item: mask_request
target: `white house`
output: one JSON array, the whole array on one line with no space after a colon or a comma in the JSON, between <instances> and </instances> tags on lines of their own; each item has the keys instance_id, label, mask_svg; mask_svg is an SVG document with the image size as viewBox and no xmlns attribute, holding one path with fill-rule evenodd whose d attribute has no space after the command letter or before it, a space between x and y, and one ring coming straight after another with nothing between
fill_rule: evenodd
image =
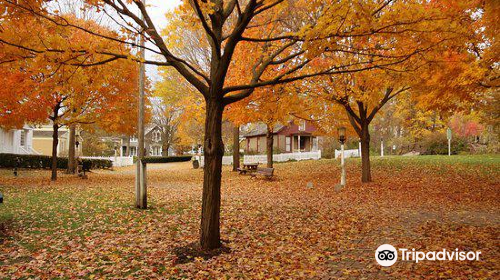
<instances>
[{"instance_id":1,"label":"white house","mask_svg":"<svg viewBox=\"0 0 500 280\"><path fill-rule=\"evenodd\" d=\"M25 125L22 129L17 129L5 130L0 128L0 153L26 154L37 154L37 152L33 150L33 128L29 126Z\"/></svg>"}]
</instances>

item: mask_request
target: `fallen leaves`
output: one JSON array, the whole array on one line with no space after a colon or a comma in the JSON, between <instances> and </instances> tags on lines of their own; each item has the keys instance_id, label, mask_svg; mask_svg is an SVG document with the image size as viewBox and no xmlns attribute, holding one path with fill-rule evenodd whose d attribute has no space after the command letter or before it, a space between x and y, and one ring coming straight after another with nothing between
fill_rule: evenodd
<instances>
[{"instance_id":1,"label":"fallen leaves","mask_svg":"<svg viewBox=\"0 0 500 280\"><path fill-rule=\"evenodd\" d=\"M271 182L238 175L225 169L223 174L221 236L228 250L210 258L195 255L189 257L183 249L198 243L202 171L191 169L189 163L160 165L149 169L149 210L136 210L133 206L133 168L125 168L115 172L103 171L91 174L89 181L63 175L57 183L42 182L46 172L25 173L14 179L8 172L0 172L0 191L6 195L5 204L0 206L0 223L4 225L0 246L0 279L32 278L143 279L161 278L234 279L270 279L391 278L446 277L491 278L498 269L497 261L500 255L496 241L499 231L499 186L498 161L484 165L476 163L421 162L413 159L394 159L374 160L374 183L359 184L359 161L348 161L348 185L340 193L333 190L339 176L338 163L331 160L311 161L277 164L277 179ZM478 262L398 262L388 269L378 266L373 257L374 250L383 243L424 250L446 249L482 250L484 259ZM179 261L180 249L189 262ZM308 182L314 182L314 188L307 188Z\"/></svg>"}]
</instances>

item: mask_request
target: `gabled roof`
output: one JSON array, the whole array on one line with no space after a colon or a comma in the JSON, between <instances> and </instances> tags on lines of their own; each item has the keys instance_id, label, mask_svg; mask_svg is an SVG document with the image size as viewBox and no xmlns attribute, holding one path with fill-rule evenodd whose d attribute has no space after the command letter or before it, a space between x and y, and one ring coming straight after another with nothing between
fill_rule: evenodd
<instances>
[{"instance_id":1,"label":"gabled roof","mask_svg":"<svg viewBox=\"0 0 500 280\"><path fill-rule=\"evenodd\" d=\"M149 133L154 130L154 129L158 127L159 128L161 129L161 127L157 125L151 124L153 125L147 125L145 129L145 135Z\"/></svg>"},{"instance_id":2,"label":"gabled roof","mask_svg":"<svg viewBox=\"0 0 500 280\"><path fill-rule=\"evenodd\" d=\"M244 137L250 137L255 136L266 135L267 133L267 125L263 123L259 122L260 123L253 123L248 126L248 130L242 133ZM279 124L275 124L273 128L273 134L277 133L286 126Z\"/></svg>"}]
</instances>

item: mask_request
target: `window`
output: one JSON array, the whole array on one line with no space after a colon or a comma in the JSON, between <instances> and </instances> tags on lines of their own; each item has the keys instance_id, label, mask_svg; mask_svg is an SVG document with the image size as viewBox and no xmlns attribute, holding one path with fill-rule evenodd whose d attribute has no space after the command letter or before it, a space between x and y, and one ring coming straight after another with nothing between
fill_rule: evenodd
<instances>
[{"instance_id":1,"label":"window","mask_svg":"<svg viewBox=\"0 0 500 280\"><path fill-rule=\"evenodd\" d=\"M286 140L286 151L291 151L291 137L288 137L287 135Z\"/></svg>"},{"instance_id":2,"label":"window","mask_svg":"<svg viewBox=\"0 0 500 280\"><path fill-rule=\"evenodd\" d=\"M306 124L305 120L301 120L299 124L299 131L305 131L306 128Z\"/></svg>"},{"instance_id":3,"label":"window","mask_svg":"<svg viewBox=\"0 0 500 280\"><path fill-rule=\"evenodd\" d=\"M130 142L137 142L137 137L135 136L131 136L130 138Z\"/></svg>"},{"instance_id":4,"label":"window","mask_svg":"<svg viewBox=\"0 0 500 280\"><path fill-rule=\"evenodd\" d=\"M161 156L162 151L162 147L155 146L150 148L150 152L151 156Z\"/></svg>"},{"instance_id":5,"label":"window","mask_svg":"<svg viewBox=\"0 0 500 280\"><path fill-rule=\"evenodd\" d=\"M21 130L20 137L20 146L23 146L24 147L26 143L26 132L25 130Z\"/></svg>"},{"instance_id":6,"label":"window","mask_svg":"<svg viewBox=\"0 0 500 280\"><path fill-rule=\"evenodd\" d=\"M161 140L161 132L159 131L154 131L152 135L152 140L156 142L160 142Z\"/></svg>"}]
</instances>

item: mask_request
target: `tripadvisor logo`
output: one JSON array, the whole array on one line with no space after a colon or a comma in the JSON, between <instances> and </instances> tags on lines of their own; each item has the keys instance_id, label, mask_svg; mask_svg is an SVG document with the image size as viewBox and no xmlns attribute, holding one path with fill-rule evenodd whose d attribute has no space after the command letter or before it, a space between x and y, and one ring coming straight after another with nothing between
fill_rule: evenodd
<instances>
[{"instance_id":1,"label":"tripadvisor logo","mask_svg":"<svg viewBox=\"0 0 500 280\"><path fill-rule=\"evenodd\" d=\"M471 251L467 252L456 249L453 251L449 251L445 249L438 251L433 251L425 252L406 249L400 247L399 252L402 261L414 261L417 263L422 260L441 261L447 260L448 261L453 261L478 260L481 253L480 251ZM398 250L390 244L383 244L378 247L375 253L375 258L378 264L382 266L391 266L397 261L398 257Z\"/></svg>"},{"instance_id":2,"label":"tripadvisor logo","mask_svg":"<svg viewBox=\"0 0 500 280\"><path fill-rule=\"evenodd\" d=\"M388 244L384 244L380 246L376 249L375 255L376 261L382 266L392 266L397 260L397 251L392 245Z\"/></svg>"}]
</instances>

